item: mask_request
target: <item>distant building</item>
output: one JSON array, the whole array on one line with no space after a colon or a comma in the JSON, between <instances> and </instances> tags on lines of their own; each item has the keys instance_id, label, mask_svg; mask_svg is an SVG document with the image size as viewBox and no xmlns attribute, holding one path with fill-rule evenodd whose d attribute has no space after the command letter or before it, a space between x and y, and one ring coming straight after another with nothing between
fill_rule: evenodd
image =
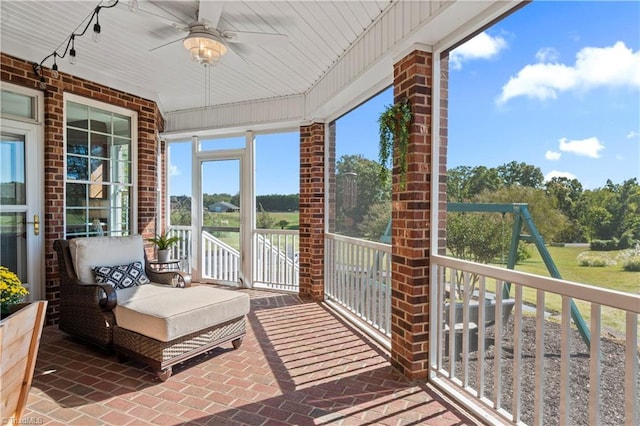
<instances>
[{"instance_id":1,"label":"distant building","mask_svg":"<svg viewBox=\"0 0 640 426\"><path fill-rule=\"evenodd\" d=\"M211 212L219 212L217 213L226 212L239 212L240 208L230 203L226 202L217 202L208 206L208 211Z\"/></svg>"}]
</instances>

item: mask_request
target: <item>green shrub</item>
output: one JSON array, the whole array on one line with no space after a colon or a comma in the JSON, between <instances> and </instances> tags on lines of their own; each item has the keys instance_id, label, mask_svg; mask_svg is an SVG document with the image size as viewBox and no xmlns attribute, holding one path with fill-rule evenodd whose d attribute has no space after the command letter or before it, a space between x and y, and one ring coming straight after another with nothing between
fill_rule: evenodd
<instances>
[{"instance_id":1,"label":"green shrub","mask_svg":"<svg viewBox=\"0 0 640 426\"><path fill-rule=\"evenodd\" d=\"M625 261L623 265L623 269L626 271L633 272L640 272L640 256L636 256L630 258Z\"/></svg>"},{"instance_id":2,"label":"green shrub","mask_svg":"<svg viewBox=\"0 0 640 426\"><path fill-rule=\"evenodd\" d=\"M610 240L592 240L590 244L590 249L593 251L608 251L617 250L619 241L615 238Z\"/></svg>"},{"instance_id":3,"label":"green shrub","mask_svg":"<svg viewBox=\"0 0 640 426\"><path fill-rule=\"evenodd\" d=\"M618 243L618 249L622 249L620 250L631 248L635 246L638 242L639 241L634 240L631 232L625 232L621 237Z\"/></svg>"},{"instance_id":4,"label":"green shrub","mask_svg":"<svg viewBox=\"0 0 640 426\"><path fill-rule=\"evenodd\" d=\"M608 266L615 265L617 262L605 255L599 255L589 252L583 252L578 255L577 259L580 266L591 267L604 267Z\"/></svg>"}]
</instances>

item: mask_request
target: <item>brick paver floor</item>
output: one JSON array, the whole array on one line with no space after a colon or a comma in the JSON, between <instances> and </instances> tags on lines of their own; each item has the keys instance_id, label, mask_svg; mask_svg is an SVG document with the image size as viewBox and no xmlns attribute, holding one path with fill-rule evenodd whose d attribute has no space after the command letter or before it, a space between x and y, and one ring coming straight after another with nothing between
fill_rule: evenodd
<instances>
[{"instance_id":1,"label":"brick paver floor","mask_svg":"<svg viewBox=\"0 0 640 426\"><path fill-rule=\"evenodd\" d=\"M250 292L252 303L247 336L239 350L233 350L230 344L175 367L173 375L167 382L160 382L151 369L136 361L118 362L116 357L73 339L52 326L44 328L34 379L23 420L24 424L71 425L256 425L458 425L476 423L461 411L448 403L429 387L410 383L389 365L387 353L343 321L322 304L301 301L297 296L254 290L237 290Z\"/></svg>"}]
</instances>

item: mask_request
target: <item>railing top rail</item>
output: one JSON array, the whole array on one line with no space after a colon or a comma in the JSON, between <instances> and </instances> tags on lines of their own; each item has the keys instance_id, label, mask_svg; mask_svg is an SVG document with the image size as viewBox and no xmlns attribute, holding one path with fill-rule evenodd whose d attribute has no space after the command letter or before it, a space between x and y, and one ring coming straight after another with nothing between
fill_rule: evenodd
<instances>
[{"instance_id":1,"label":"railing top rail","mask_svg":"<svg viewBox=\"0 0 640 426\"><path fill-rule=\"evenodd\" d=\"M343 242L355 245L369 248L386 252L391 253L391 245L372 241L355 238L337 234L329 233L325 233L325 238L331 239L337 241Z\"/></svg>"},{"instance_id":2,"label":"railing top rail","mask_svg":"<svg viewBox=\"0 0 640 426\"><path fill-rule=\"evenodd\" d=\"M206 240L220 247L224 248L224 249L237 255L239 255L239 251L217 238L207 232L203 230L202 233L202 237Z\"/></svg>"},{"instance_id":3,"label":"railing top rail","mask_svg":"<svg viewBox=\"0 0 640 426\"><path fill-rule=\"evenodd\" d=\"M296 235L300 232L298 230L294 230L272 229L256 229L253 231L257 234L275 234L292 235Z\"/></svg>"},{"instance_id":4,"label":"railing top rail","mask_svg":"<svg viewBox=\"0 0 640 426\"><path fill-rule=\"evenodd\" d=\"M169 231L172 230L188 230L190 231L192 227L189 225L173 225L169 226Z\"/></svg>"},{"instance_id":5,"label":"railing top rail","mask_svg":"<svg viewBox=\"0 0 640 426\"><path fill-rule=\"evenodd\" d=\"M524 272L510 270L489 265L481 264L439 255L431 255L431 263L448 267L459 269L484 276L518 284L577 299L610 307L640 314L640 295L601 288L590 285L577 283L565 280L541 276Z\"/></svg>"}]
</instances>

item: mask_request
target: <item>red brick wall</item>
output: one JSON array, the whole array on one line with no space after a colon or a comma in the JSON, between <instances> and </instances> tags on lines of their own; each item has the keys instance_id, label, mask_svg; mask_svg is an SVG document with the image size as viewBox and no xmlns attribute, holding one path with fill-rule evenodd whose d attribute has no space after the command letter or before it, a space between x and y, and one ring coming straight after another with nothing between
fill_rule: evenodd
<instances>
[{"instance_id":1,"label":"red brick wall","mask_svg":"<svg viewBox=\"0 0 640 426\"><path fill-rule=\"evenodd\" d=\"M336 222L336 194L337 190L336 183L336 120L328 124L328 134L329 140L327 146L328 151L326 169L327 167L328 191L326 195L328 198L328 211L326 217L328 225L328 231L332 233L335 232Z\"/></svg>"},{"instance_id":2,"label":"red brick wall","mask_svg":"<svg viewBox=\"0 0 640 426\"><path fill-rule=\"evenodd\" d=\"M324 299L324 243L325 197L324 189L325 181L325 125L321 123L314 123L307 126L300 126L300 164L299 241L299 293L301 297L308 297L319 301Z\"/></svg>"},{"instance_id":3,"label":"red brick wall","mask_svg":"<svg viewBox=\"0 0 640 426\"><path fill-rule=\"evenodd\" d=\"M156 212L157 181L156 174L156 144L158 133L162 130L164 123L156 103L148 100L63 73L56 79L50 78L50 69L44 69L43 73L47 81L47 87L43 90L45 115L44 140L44 218L43 222L45 243L46 297L49 301L47 319L48 324L56 323L59 312L59 278L57 272L57 259L52 246L55 239L64 237L64 124L63 117L64 109L63 92L71 93L138 112L138 232L147 237L153 235ZM39 79L33 72L32 64L24 60L0 53L0 72L2 81L40 90Z\"/></svg>"},{"instance_id":4,"label":"red brick wall","mask_svg":"<svg viewBox=\"0 0 640 426\"><path fill-rule=\"evenodd\" d=\"M432 98L431 94L432 54L428 52L413 51L394 65L394 102L399 102L405 98L409 99L414 116L411 128L407 159L406 186L401 188L397 167L394 166L392 204L392 346L391 363L411 380L427 379L429 369L428 359L429 349L429 275L431 171L431 118Z\"/></svg>"}]
</instances>

